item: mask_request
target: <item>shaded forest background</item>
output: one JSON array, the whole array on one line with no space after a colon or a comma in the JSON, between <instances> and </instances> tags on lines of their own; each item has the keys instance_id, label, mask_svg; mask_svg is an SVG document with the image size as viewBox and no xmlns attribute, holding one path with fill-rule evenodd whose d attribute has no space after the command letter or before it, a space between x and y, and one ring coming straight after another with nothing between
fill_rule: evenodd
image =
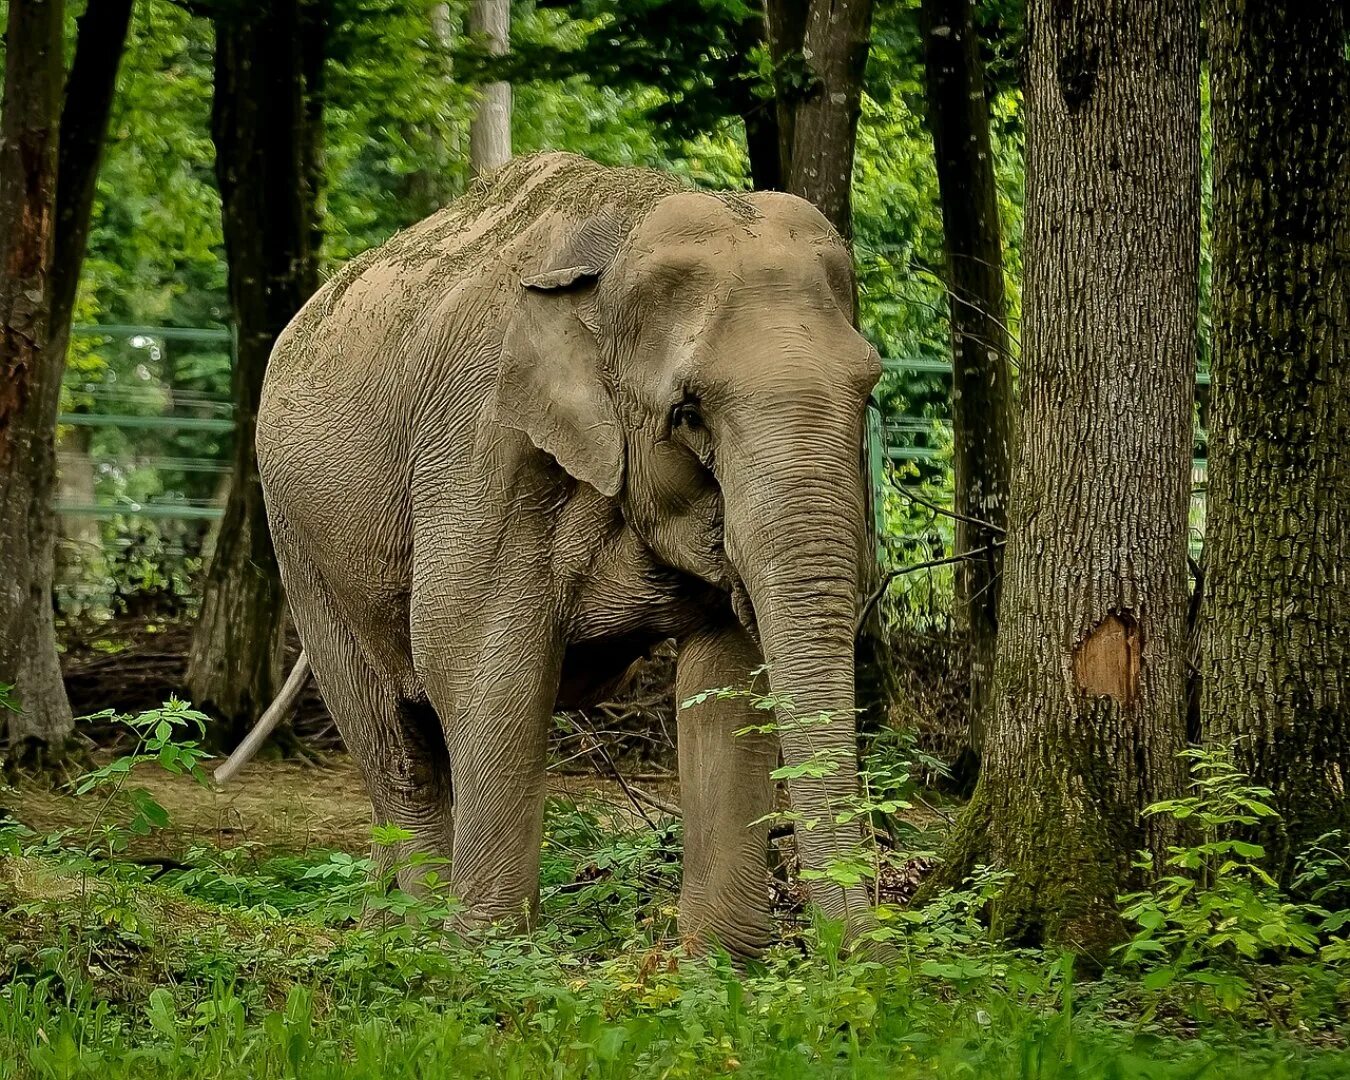
<instances>
[{"instance_id":1,"label":"shaded forest background","mask_svg":"<svg viewBox=\"0 0 1350 1080\"><path fill-rule=\"evenodd\" d=\"M665 168L703 186L744 188L783 177L754 152L757 132L776 111L775 69L756 12L734 3L664 0L637 8L594 3L512 6L511 55L496 60L469 29L469 4L337 3L325 16L320 73L321 121L315 128L313 258L317 279L452 199L471 182L471 131L485 81L504 75L512 84L510 139L515 154L562 147L610 164ZM241 398L225 343L144 335L97 337L89 326L231 328L229 280L212 112L218 20L209 8L147 0L135 8L113 100L73 322L85 328L72 342L61 407L64 414L185 414L221 420L223 400ZM858 124L850 217L859 270L862 326L882 354L933 367L951 358L943 232L919 4L879 4L874 16ZM63 515L57 578L58 608L80 657L71 689L82 709L98 704L105 674L136 687L135 662L122 668L84 647L105 637L109 615L130 616L171 633L151 653L182 652L183 616L196 613L219 525L131 512L94 519ZM60 500L68 504L203 506L222 502L235 441L229 432L73 425L59 433ZM1022 156L1016 3L983 6L979 39L987 92L994 200L1004 245L1003 261L992 269L1007 297L1007 316L993 315L1015 357L1019 310ZM890 465L891 478L944 507L952 500L952 455L948 377L923 370L888 374L878 396L887 417L910 416L911 439L937 448L932 458ZM964 726L962 666L949 619L954 580L950 566L897 582L891 593L953 652L915 658L949 733ZM903 497L890 485L883 505L885 558L892 567L942 558L986 539L957 537L961 524ZM205 702L234 718L218 736L225 747L265 702L243 693L236 701ZM150 698L162 690L163 671L151 667L142 691ZM219 681L276 686L241 674ZM880 607L891 620L897 615L889 598ZM963 736L943 746L959 755ZM997 590L983 589L991 610Z\"/></svg>"},{"instance_id":2,"label":"shaded forest background","mask_svg":"<svg viewBox=\"0 0 1350 1080\"><path fill-rule=\"evenodd\" d=\"M72 724L56 651L93 706L127 690L135 648L172 635L176 682L213 718L207 742L226 749L274 697L284 670L286 610L265 524L250 434L270 344L333 268L452 199L504 154L562 147L610 164L658 167L709 187L782 188L811 199L855 247L862 328L892 365L875 397L881 419L925 451L873 467L877 533L857 645L864 727L911 731L952 764L951 788L970 795L927 896L993 864L1014 882L988 908L999 935L1102 949L1120 940L1122 889L1149 879L1183 831L1152 812L1184 790L1187 747L1227 753L1271 794L1274 821L1238 823L1281 884L1296 880L1299 852L1347 833L1350 477L1350 371L1346 359L1350 144L1345 11L1337 4L1210 4L1169 4L836 0L569 2L439 4L321 0L250 3L95 0L62 16L51 0L10 5L0 202L6 396L0 399L0 570L17 584L0 595L0 673L17 672L10 746L60 752ZM64 517L52 617L49 508L51 497L125 509L92 522ZM634 689L642 703L659 698L659 674ZM196 424L160 423L170 408Z\"/></svg>"}]
</instances>

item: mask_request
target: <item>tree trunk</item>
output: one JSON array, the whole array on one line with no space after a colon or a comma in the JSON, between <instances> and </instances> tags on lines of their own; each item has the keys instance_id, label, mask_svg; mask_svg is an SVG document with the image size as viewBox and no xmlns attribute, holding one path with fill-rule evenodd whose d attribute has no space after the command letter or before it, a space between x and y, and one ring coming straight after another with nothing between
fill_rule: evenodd
<instances>
[{"instance_id":1,"label":"tree trunk","mask_svg":"<svg viewBox=\"0 0 1350 1080\"><path fill-rule=\"evenodd\" d=\"M237 353L232 382L235 417L233 481L210 567L189 660L188 683L194 701L220 718L210 737L217 746L233 745L272 699L281 676L285 603L265 513L254 442L256 416L268 359L275 339L317 286L317 160L314 144L319 103L304 74L314 69L311 35L322 32L323 20L307 18L298 0L276 0L247 10L223 9L216 17L215 93L212 117L232 313L237 336Z\"/></svg>"},{"instance_id":2,"label":"tree trunk","mask_svg":"<svg viewBox=\"0 0 1350 1080\"><path fill-rule=\"evenodd\" d=\"M800 85L804 71L803 48L809 0L765 0L765 19L766 41L774 70L774 92L775 126L780 158L773 188L786 187L792 172L792 156L796 114L803 97L803 89Z\"/></svg>"},{"instance_id":3,"label":"tree trunk","mask_svg":"<svg viewBox=\"0 0 1350 1080\"><path fill-rule=\"evenodd\" d=\"M410 124L409 135L420 134L427 144L427 151L414 170L407 175L402 202L408 221L418 221L446 206L455 194L457 169L462 163L461 137L456 130L447 137L442 118L425 124L422 132ZM447 3L437 3L429 11L428 20L432 41L436 47L433 58L437 68L434 79L450 84L453 80L451 52L454 48L459 26L458 17Z\"/></svg>"},{"instance_id":4,"label":"tree trunk","mask_svg":"<svg viewBox=\"0 0 1350 1080\"><path fill-rule=\"evenodd\" d=\"M133 0L91 0L79 20L74 58L66 84L60 124L49 346L64 370L77 294L89 237L98 176L121 62L131 21ZM69 501L90 505L94 500L94 469L89 447L92 428L76 427L62 441L66 464L61 469L61 487ZM96 518L73 518L65 534L88 550L100 543L100 530Z\"/></svg>"},{"instance_id":5,"label":"tree trunk","mask_svg":"<svg viewBox=\"0 0 1350 1080\"><path fill-rule=\"evenodd\" d=\"M482 85L476 114L470 125L470 168L475 176L505 164L511 157L511 129L512 89L509 82L496 81ZM510 0L471 0L469 10L469 32L472 37L482 40L491 56L501 56L509 52Z\"/></svg>"},{"instance_id":6,"label":"tree trunk","mask_svg":"<svg viewBox=\"0 0 1350 1080\"><path fill-rule=\"evenodd\" d=\"M1002 560L1014 439L1014 397L1002 260L1003 254L982 59L974 18L974 0L923 0L921 15L925 52L928 122L933 138L943 220L953 364L952 399L955 452L954 467L955 550L972 558L958 566L955 578L958 621L970 650L970 753L953 764L959 781L973 783L983 742L983 726L993 678Z\"/></svg>"},{"instance_id":7,"label":"tree trunk","mask_svg":"<svg viewBox=\"0 0 1350 1080\"><path fill-rule=\"evenodd\" d=\"M96 474L90 446L93 429L83 426L70 426L62 430L57 444L58 466L57 496L59 502L83 506L92 505L96 498ZM58 533L61 538L76 548L78 560L83 561L99 555L102 549L100 524L96 517L81 515L58 515Z\"/></svg>"},{"instance_id":8,"label":"tree trunk","mask_svg":"<svg viewBox=\"0 0 1350 1080\"><path fill-rule=\"evenodd\" d=\"M131 20L133 0L90 0L78 24L77 42L61 113L54 262L52 276L52 341L59 342L63 363L84 258L86 253L99 172L116 86L116 82Z\"/></svg>"},{"instance_id":9,"label":"tree trunk","mask_svg":"<svg viewBox=\"0 0 1350 1080\"><path fill-rule=\"evenodd\" d=\"M1206 742L1235 749L1237 763L1272 791L1283 820L1260 831L1275 873L1287 880L1297 852L1327 829L1350 830L1346 785L1350 772L1350 464L1350 197L1350 65L1346 59L1347 9L1335 0L1213 0L1209 20L1214 154L1212 411L1210 420L1205 609L1202 638L1202 725Z\"/></svg>"},{"instance_id":10,"label":"tree trunk","mask_svg":"<svg viewBox=\"0 0 1350 1080\"><path fill-rule=\"evenodd\" d=\"M766 0L766 28L770 54L775 66L777 129L781 153L779 181L784 189L815 204L846 241L852 238L850 190L864 73L869 47L873 0ZM886 710L894 695L895 680L879 606L875 606L856 638L857 698L862 726L874 729L884 722ZM860 590L865 597L880 583L876 538L871 528L864 531L861 553ZM860 457L860 468L869 479L866 520L872 521L870 473L864 452Z\"/></svg>"},{"instance_id":11,"label":"tree trunk","mask_svg":"<svg viewBox=\"0 0 1350 1080\"><path fill-rule=\"evenodd\" d=\"M796 106L791 123L791 166L786 178L788 190L813 202L846 240L851 238L851 181L865 67L868 57L873 0L811 0L806 12L801 52L811 79L805 95Z\"/></svg>"},{"instance_id":12,"label":"tree trunk","mask_svg":"<svg viewBox=\"0 0 1350 1080\"><path fill-rule=\"evenodd\" d=\"M739 107L745 131L747 155L752 186L755 190L784 190L784 177L781 158L782 148L777 99L761 97L751 92L746 92ZM739 22L735 46L741 54L747 55L754 49L772 46L770 17L773 0L761 0L761 18L754 21Z\"/></svg>"},{"instance_id":13,"label":"tree trunk","mask_svg":"<svg viewBox=\"0 0 1350 1080\"><path fill-rule=\"evenodd\" d=\"M4 710L7 759L17 759L33 745L55 747L64 741L74 727L57 656L52 599L55 535L52 502L55 484L55 431L64 356L50 346L59 112L64 71L62 0L29 0L10 5L6 32L4 100L0 116L0 372L0 633L0 684L9 685L20 712Z\"/></svg>"},{"instance_id":14,"label":"tree trunk","mask_svg":"<svg viewBox=\"0 0 1350 1080\"><path fill-rule=\"evenodd\" d=\"M1187 610L1186 533L1190 478L1199 235L1199 119L1198 2L1192 0L1088 0L1076 5L1034 0L1027 5L1029 43L1022 431L1014 471L991 723L977 791L953 838L946 881L981 863L1013 873L991 910L996 931L1012 939L1066 946L1101 962L1123 932L1115 897L1134 880L1129 864L1137 848L1160 852L1169 838L1164 819L1140 817L1145 805L1180 791Z\"/></svg>"}]
</instances>

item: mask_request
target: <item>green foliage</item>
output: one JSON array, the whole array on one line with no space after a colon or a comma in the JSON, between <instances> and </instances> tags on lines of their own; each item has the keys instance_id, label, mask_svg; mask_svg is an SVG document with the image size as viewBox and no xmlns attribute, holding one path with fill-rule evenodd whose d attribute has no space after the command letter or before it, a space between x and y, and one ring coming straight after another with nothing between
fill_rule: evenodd
<instances>
[{"instance_id":1,"label":"green foliage","mask_svg":"<svg viewBox=\"0 0 1350 1080\"><path fill-rule=\"evenodd\" d=\"M1161 875L1146 852L1135 865L1154 881L1149 889L1122 897L1123 915L1139 928L1120 949L1124 963L1143 971L1141 986L1151 992L1171 988L1206 991L1224 1009L1236 1010L1257 992L1256 963L1318 954L1329 965L1347 960L1345 939L1334 935L1350 921L1350 911L1331 912L1312 903L1289 898L1263 868L1264 847L1241 838L1241 830L1278 816L1268 802L1272 792L1252 783L1232 762L1228 752L1194 749L1182 753L1191 762L1191 795L1152 804L1145 813L1172 819L1189 842L1170 846ZM1314 897L1332 896L1344 883L1341 877L1350 863L1350 853L1332 848L1340 835L1330 833L1303 858L1300 882L1314 888Z\"/></svg>"},{"instance_id":2,"label":"green foliage","mask_svg":"<svg viewBox=\"0 0 1350 1080\"><path fill-rule=\"evenodd\" d=\"M886 908L875 936L895 952L885 964L839 952L839 926L806 926L762 961L737 970L721 956L686 957L672 940L679 853L679 827L624 825L609 811L552 800L545 824L543 924L529 939L486 930L467 938L445 927L458 909L427 862L424 894L409 897L392 886L397 865L374 877L370 860L337 851L266 855L255 843L220 851L196 844L179 865L153 868L108 851L72 847L67 834L38 837L14 823L0 825L5 871L0 877L0 1075L19 1077L249 1077L596 1076L931 1077L1332 1077L1350 1067L1345 1051L1320 1050L1236 1023L1173 1036L1157 1011L1139 1013L1128 981L1081 981L1068 958L1007 948L992 937L981 915L1007 878L983 869L924 909ZM126 722L137 743L128 761L197 772L196 717L186 705L172 703ZM1305 988L1284 994L1287 1019L1325 1036L1344 1030L1323 984L1286 966L1262 973L1261 985ZM875 747L864 764L874 813L898 810L913 796L905 740ZM1192 810L1201 816L1246 800L1219 783ZM132 768L112 763L78 785L116 790ZM1346 864L1318 857L1308 864L1317 888L1338 880ZM380 845L401 845L410 835L389 826L376 831Z\"/></svg>"},{"instance_id":3,"label":"green foliage","mask_svg":"<svg viewBox=\"0 0 1350 1080\"><path fill-rule=\"evenodd\" d=\"M204 787L209 783L200 763L208 756L197 739L179 739L179 729L195 730L199 740L204 737L209 717L173 697L163 707L136 715L116 713L111 709L87 718L113 720L128 730L136 741L131 752L85 774L74 782L75 794L82 795L95 790L108 790L107 800L89 828L91 832L101 823L104 810L120 798L131 812L125 827L131 834L143 836L168 824L168 812L143 788L125 786L133 771L140 765L153 763L173 775L189 775ZM126 845L120 826L106 826L110 852L120 850Z\"/></svg>"}]
</instances>

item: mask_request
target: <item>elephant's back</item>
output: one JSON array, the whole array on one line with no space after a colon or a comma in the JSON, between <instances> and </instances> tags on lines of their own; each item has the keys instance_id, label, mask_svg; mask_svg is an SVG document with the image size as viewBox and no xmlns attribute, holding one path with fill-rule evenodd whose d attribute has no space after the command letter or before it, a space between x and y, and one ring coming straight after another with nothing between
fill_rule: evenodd
<instances>
[{"instance_id":1,"label":"elephant's back","mask_svg":"<svg viewBox=\"0 0 1350 1080\"><path fill-rule=\"evenodd\" d=\"M518 158L474 183L466 193L449 206L348 262L299 312L278 341L269 368L268 383L299 381L324 383L350 365L359 372L373 355L415 359L425 345L428 322L492 320L504 282L524 272L540 242L535 238L604 211L631 225L663 197L688 187L671 176L641 168L610 168L568 153L547 153ZM478 297L480 310L446 312L447 300Z\"/></svg>"}]
</instances>

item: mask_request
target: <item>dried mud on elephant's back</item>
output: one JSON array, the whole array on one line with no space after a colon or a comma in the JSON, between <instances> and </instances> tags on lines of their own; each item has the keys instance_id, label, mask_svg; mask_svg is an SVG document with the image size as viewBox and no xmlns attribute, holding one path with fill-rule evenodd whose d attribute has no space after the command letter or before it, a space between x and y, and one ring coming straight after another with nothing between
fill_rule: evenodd
<instances>
[{"instance_id":1,"label":"dried mud on elephant's back","mask_svg":"<svg viewBox=\"0 0 1350 1080\"><path fill-rule=\"evenodd\" d=\"M608 168L571 153L546 153L518 158L473 183L463 196L446 208L394 236L383 245L352 260L315 297L293 324L296 330L311 330L333 313L345 292L362 274L382 264L408 273L434 264L432 279L446 288L508 247L512 241L549 214L560 214L577 221L602 213L616 216L627 232L662 198L691 188L684 180L643 168ZM742 216L754 216L758 211L734 192L711 192ZM303 332L293 336L303 341Z\"/></svg>"}]
</instances>

